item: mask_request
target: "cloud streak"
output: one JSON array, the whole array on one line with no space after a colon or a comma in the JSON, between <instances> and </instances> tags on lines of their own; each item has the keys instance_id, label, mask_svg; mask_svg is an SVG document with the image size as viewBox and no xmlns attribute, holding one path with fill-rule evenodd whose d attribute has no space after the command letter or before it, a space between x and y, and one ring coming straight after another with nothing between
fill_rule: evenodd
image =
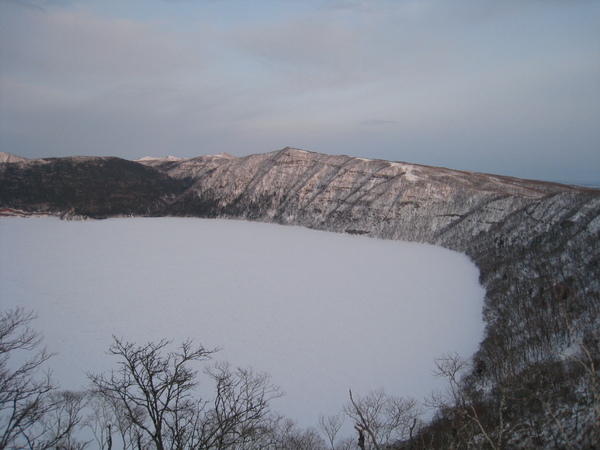
<instances>
[{"instance_id":1,"label":"cloud streak","mask_svg":"<svg viewBox=\"0 0 600 450\"><path fill-rule=\"evenodd\" d=\"M370 120L365 120L360 122L360 125L369 126L381 126L392 125L397 124L397 121L389 120L372 119Z\"/></svg>"}]
</instances>

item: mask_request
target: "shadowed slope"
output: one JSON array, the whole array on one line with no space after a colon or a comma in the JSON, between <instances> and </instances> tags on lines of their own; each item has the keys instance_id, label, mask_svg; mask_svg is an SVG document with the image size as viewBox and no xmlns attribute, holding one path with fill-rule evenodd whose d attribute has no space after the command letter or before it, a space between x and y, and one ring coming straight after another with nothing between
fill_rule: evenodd
<instances>
[{"instance_id":1,"label":"shadowed slope","mask_svg":"<svg viewBox=\"0 0 600 450\"><path fill-rule=\"evenodd\" d=\"M11 163L0 164L0 206L35 212L46 212L96 218L100 218L119 215L158 215L166 204L183 191L185 183L137 163L113 157L69 157L28 160Z\"/></svg>"}]
</instances>

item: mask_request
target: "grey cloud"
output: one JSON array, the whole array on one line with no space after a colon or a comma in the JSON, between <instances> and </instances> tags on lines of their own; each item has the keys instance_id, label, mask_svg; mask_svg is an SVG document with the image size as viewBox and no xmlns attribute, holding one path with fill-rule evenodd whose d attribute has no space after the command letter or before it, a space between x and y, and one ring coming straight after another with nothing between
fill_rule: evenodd
<instances>
[{"instance_id":1,"label":"grey cloud","mask_svg":"<svg viewBox=\"0 0 600 450\"><path fill-rule=\"evenodd\" d=\"M327 8L333 10L352 11L361 13L374 11L374 6L372 2L368 2L363 0L339 0L327 5Z\"/></svg>"},{"instance_id":2,"label":"grey cloud","mask_svg":"<svg viewBox=\"0 0 600 450\"><path fill-rule=\"evenodd\" d=\"M14 24L6 24L13 30L4 31L20 37L18 40L12 40L7 52L6 66L14 70L26 70L32 73L44 73L47 78L54 74L74 76L88 73L95 77L157 74L175 70L198 62L190 59L195 53L179 40L176 35L159 29L155 26L126 20L102 19L87 14L62 11L44 14L27 14L18 18ZM20 27L27 26L27 33L18 32Z\"/></svg>"},{"instance_id":3,"label":"grey cloud","mask_svg":"<svg viewBox=\"0 0 600 450\"><path fill-rule=\"evenodd\" d=\"M221 130L218 120L225 124L228 120L220 109L232 94L223 90L223 74L216 73L211 66L214 61L204 45L210 39L186 40L176 32L162 29L157 25L103 17L69 11L53 11L45 13L22 9L3 22L0 34L11 39L1 39L0 46L3 64L0 71L2 93L0 131L0 147L29 157L74 154L118 154L135 157L158 152L180 153L175 148L188 149L202 140L199 135L210 136Z\"/></svg>"},{"instance_id":4,"label":"grey cloud","mask_svg":"<svg viewBox=\"0 0 600 450\"><path fill-rule=\"evenodd\" d=\"M72 2L68 0L2 0L8 3L10 3L29 9L40 11L47 11L47 8L53 6L66 6Z\"/></svg>"},{"instance_id":5,"label":"grey cloud","mask_svg":"<svg viewBox=\"0 0 600 450\"><path fill-rule=\"evenodd\" d=\"M31 0L4 0L10 3L26 8L41 11L45 11L45 8L40 5L40 2L38 2Z\"/></svg>"},{"instance_id":6,"label":"grey cloud","mask_svg":"<svg viewBox=\"0 0 600 450\"><path fill-rule=\"evenodd\" d=\"M397 121L391 120L386 120L372 119L370 120L364 120L360 122L360 125L365 126L378 126L393 125L398 123Z\"/></svg>"},{"instance_id":7,"label":"grey cloud","mask_svg":"<svg viewBox=\"0 0 600 450\"><path fill-rule=\"evenodd\" d=\"M312 90L326 88L340 89L368 83L396 82L401 79L408 82L422 72L447 63L450 56L449 52L440 51L438 44L429 39L424 39L421 32L416 36L398 30L397 25L389 26L390 17L377 17L356 23L337 20L333 17L306 15L255 27L248 27L235 30L229 37L231 47L238 50L241 58L246 58L250 63L259 65L271 75L300 90Z\"/></svg>"}]
</instances>

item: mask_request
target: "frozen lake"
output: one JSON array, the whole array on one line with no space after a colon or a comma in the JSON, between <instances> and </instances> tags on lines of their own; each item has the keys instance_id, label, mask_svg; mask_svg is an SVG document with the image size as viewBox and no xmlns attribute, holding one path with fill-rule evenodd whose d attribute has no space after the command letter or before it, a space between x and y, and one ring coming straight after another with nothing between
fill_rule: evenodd
<instances>
[{"instance_id":1,"label":"frozen lake","mask_svg":"<svg viewBox=\"0 0 600 450\"><path fill-rule=\"evenodd\" d=\"M179 343L189 337L207 347L222 347L214 358L267 373L287 394L273 406L303 426L315 426L319 414L337 414L348 399L348 388L360 395L382 387L390 394L423 398L437 382L431 376L434 358L450 350L469 357L476 349L484 331L481 313L484 292L478 283L478 271L464 255L433 246L314 231L302 228L234 221L173 218L134 218L79 222L62 221L51 218L1 218L0 223L0 303L3 310L20 304L39 313L32 326L44 334L44 343L57 354L49 364L62 388L77 389L86 385L85 372L100 372L116 366L116 359L105 354L115 335L140 344L167 338Z\"/></svg>"}]
</instances>

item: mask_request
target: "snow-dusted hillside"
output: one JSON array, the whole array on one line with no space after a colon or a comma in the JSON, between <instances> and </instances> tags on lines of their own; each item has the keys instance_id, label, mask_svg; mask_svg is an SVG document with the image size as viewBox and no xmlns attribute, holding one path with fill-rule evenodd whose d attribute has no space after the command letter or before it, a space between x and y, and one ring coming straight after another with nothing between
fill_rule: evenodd
<instances>
[{"instance_id":1,"label":"snow-dusted hillside","mask_svg":"<svg viewBox=\"0 0 600 450\"><path fill-rule=\"evenodd\" d=\"M174 177L194 176L194 185L171 205L171 211L178 213L246 218L294 224L332 231L365 234L376 237L424 242L462 248L466 240L492 230L503 222L506 218L551 197L557 197L558 206L534 219L545 223L568 202L573 203L570 208L577 207L579 202L588 200L585 190L558 184L396 162L320 154L292 148L287 148L276 152L237 158L208 156L152 165Z\"/></svg>"},{"instance_id":2,"label":"snow-dusted hillside","mask_svg":"<svg viewBox=\"0 0 600 450\"><path fill-rule=\"evenodd\" d=\"M138 343L166 338L182 341L190 337L209 347L222 347L216 358L268 372L287 393L275 406L304 426L315 426L319 414L337 414L348 400L348 388L359 394L382 387L390 394L423 398L436 383L431 374L434 358L454 349L467 356L475 351L483 330L481 315L483 292L477 281L477 271L464 255L428 245L394 242L319 232L301 228L231 221L169 218L63 222L57 219L13 219L0 219L0 293L3 308L19 305L36 310L39 316L32 326L42 331L49 349L57 352L50 365L63 388L78 389L86 382L85 371L101 371L114 367L115 361L105 354L113 334Z\"/></svg>"},{"instance_id":3,"label":"snow-dusted hillside","mask_svg":"<svg viewBox=\"0 0 600 450\"><path fill-rule=\"evenodd\" d=\"M4 152L0 152L0 163L10 163L27 161L27 159L19 156Z\"/></svg>"}]
</instances>

